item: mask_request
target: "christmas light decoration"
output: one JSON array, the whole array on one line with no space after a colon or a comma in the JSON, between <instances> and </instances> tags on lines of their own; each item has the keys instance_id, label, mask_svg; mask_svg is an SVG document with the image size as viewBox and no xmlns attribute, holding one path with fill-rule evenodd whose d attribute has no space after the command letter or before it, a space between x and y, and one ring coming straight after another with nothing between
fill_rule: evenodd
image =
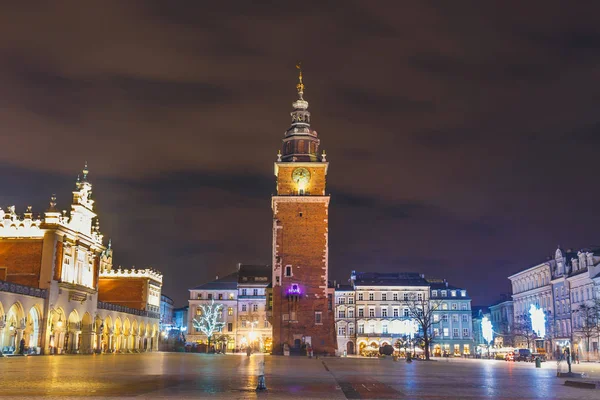
<instances>
[{"instance_id":1,"label":"christmas light decoration","mask_svg":"<svg viewBox=\"0 0 600 400\"><path fill-rule=\"evenodd\" d=\"M532 325L532 329L536 334L540 338L544 338L546 333L546 317L544 311L540 308L539 308L532 304L529 311L531 321Z\"/></svg>"},{"instance_id":2,"label":"christmas light decoration","mask_svg":"<svg viewBox=\"0 0 600 400\"><path fill-rule=\"evenodd\" d=\"M483 337L489 345L492 342L493 338L493 329L492 324L488 317L484 317L481 322L481 326Z\"/></svg>"},{"instance_id":3,"label":"christmas light decoration","mask_svg":"<svg viewBox=\"0 0 600 400\"><path fill-rule=\"evenodd\" d=\"M217 332L220 332L225 324L224 322L218 321L222 314L223 304L215 304L214 299L210 304L200 305L202 313L197 317L195 317L192 321L195 328L200 330L203 334L207 336L209 347L210 345L212 336Z\"/></svg>"}]
</instances>

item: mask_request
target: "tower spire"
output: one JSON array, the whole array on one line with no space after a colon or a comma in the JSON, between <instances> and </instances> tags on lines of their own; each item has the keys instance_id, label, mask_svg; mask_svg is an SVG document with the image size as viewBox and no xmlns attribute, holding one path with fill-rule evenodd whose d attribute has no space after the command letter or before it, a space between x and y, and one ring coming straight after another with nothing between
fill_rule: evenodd
<instances>
[{"instance_id":1,"label":"tower spire","mask_svg":"<svg viewBox=\"0 0 600 400\"><path fill-rule=\"evenodd\" d=\"M298 80L298 84L296 86L300 100L303 100L304 89L305 87L303 83L303 79L301 63L300 61L296 66L299 72Z\"/></svg>"},{"instance_id":2,"label":"tower spire","mask_svg":"<svg viewBox=\"0 0 600 400\"><path fill-rule=\"evenodd\" d=\"M316 131L311 130L310 123L311 116L308 110L309 103L303 98L305 86L303 82L303 72L301 62L295 65L298 72L298 82L296 85L298 95L298 99L292 103L293 109L291 113L292 121L291 126L287 129L283 143L281 158L278 157L278 161L286 162L301 161L320 161L320 157L318 153L319 140Z\"/></svg>"}]
</instances>

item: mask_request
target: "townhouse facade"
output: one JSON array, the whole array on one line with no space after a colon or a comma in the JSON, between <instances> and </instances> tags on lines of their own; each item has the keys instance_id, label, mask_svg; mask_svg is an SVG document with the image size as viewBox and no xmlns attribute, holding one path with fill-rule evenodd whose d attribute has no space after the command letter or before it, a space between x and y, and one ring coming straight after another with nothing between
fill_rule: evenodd
<instances>
[{"instance_id":1,"label":"townhouse facade","mask_svg":"<svg viewBox=\"0 0 600 400\"><path fill-rule=\"evenodd\" d=\"M474 350L473 327L471 305L471 299L467 294L466 289L461 288L449 285L447 281L443 280L430 280L430 305L434 308L433 315L432 335L433 341L433 350L432 354L435 356L463 356L470 356Z\"/></svg>"},{"instance_id":2,"label":"townhouse facade","mask_svg":"<svg viewBox=\"0 0 600 400\"><path fill-rule=\"evenodd\" d=\"M269 351L272 343L272 328L267 318L267 295L266 291L271 282L271 266L238 264L236 271L221 278L217 276L215 280L190 289L189 307L187 311L187 330L186 341L201 344L207 344L208 338L194 323L195 318L198 322L202 316L202 306L208 306L213 304L222 306L219 321L223 323L223 328L213 336L219 337L220 342L214 346L223 351L231 352L245 350L248 346L255 350Z\"/></svg>"},{"instance_id":3,"label":"townhouse facade","mask_svg":"<svg viewBox=\"0 0 600 400\"><path fill-rule=\"evenodd\" d=\"M443 280L426 280L423 275L416 273L369 273L352 271L349 285L335 285L335 311L338 355L362 354L367 350L375 350L386 345L395 346L399 341L404 342L423 336L422 328L412 316L415 308L423 306L437 308L432 313L433 323L428 333L432 339L431 348L431 355L470 355L473 348L473 333L471 315L471 300L467 295L465 290L450 286Z\"/></svg>"}]
</instances>

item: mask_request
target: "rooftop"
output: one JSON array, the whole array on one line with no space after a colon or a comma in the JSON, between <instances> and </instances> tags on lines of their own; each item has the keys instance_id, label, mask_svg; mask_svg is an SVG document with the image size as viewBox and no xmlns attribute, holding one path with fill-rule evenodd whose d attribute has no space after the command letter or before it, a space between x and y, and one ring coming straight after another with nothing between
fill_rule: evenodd
<instances>
[{"instance_id":1,"label":"rooftop","mask_svg":"<svg viewBox=\"0 0 600 400\"><path fill-rule=\"evenodd\" d=\"M238 283L244 284L249 283L254 283L267 284L271 282L272 278L272 270L270 265L256 265L238 264Z\"/></svg>"},{"instance_id":2,"label":"rooftop","mask_svg":"<svg viewBox=\"0 0 600 400\"><path fill-rule=\"evenodd\" d=\"M238 277L238 271L232 273L221 278L216 278L215 280L205 283L194 288L189 290L226 290L233 289L233 290L237 289Z\"/></svg>"},{"instance_id":3,"label":"rooftop","mask_svg":"<svg viewBox=\"0 0 600 400\"><path fill-rule=\"evenodd\" d=\"M352 279L354 282L354 286L423 286L429 286L429 284L421 274L409 272L391 273L358 272L353 271L352 275Z\"/></svg>"}]
</instances>

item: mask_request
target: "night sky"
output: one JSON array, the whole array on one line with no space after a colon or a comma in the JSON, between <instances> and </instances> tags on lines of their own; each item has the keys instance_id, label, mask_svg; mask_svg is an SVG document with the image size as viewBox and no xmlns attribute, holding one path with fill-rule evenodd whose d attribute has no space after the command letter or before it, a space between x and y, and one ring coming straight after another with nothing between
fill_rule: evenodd
<instances>
[{"instance_id":1,"label":"night sky","mask_svg":"<svg viewBox=\"0 0 600 400\"><path fill-rule=\"evenodd\" d=\"M165 274L163 290L179 306L186 305L187 289L234 270L236 262L271 264L271 196L275 190L273 167L296 95L296 62L301 59L313 125L330 160L328 190L331 194L329 254L330 278L345 282L351 271L417 271L467 288L477 304L490 304L510 289L507 276L544 260L557 248L581 248L600 244L598 153L600 146L600 6L591 2L483 2L392 2L324 1L270 2L115 2L61 2L3 5L0 14L0 117L3 141L0 153L0 206L15 204L21 213L30 203L38 213L45 209L50 195L56 192L60 209L69 209L76 176L87 159L102 232L112 239L116 265L157 268Z\"/></svg>"}]
</instances>

